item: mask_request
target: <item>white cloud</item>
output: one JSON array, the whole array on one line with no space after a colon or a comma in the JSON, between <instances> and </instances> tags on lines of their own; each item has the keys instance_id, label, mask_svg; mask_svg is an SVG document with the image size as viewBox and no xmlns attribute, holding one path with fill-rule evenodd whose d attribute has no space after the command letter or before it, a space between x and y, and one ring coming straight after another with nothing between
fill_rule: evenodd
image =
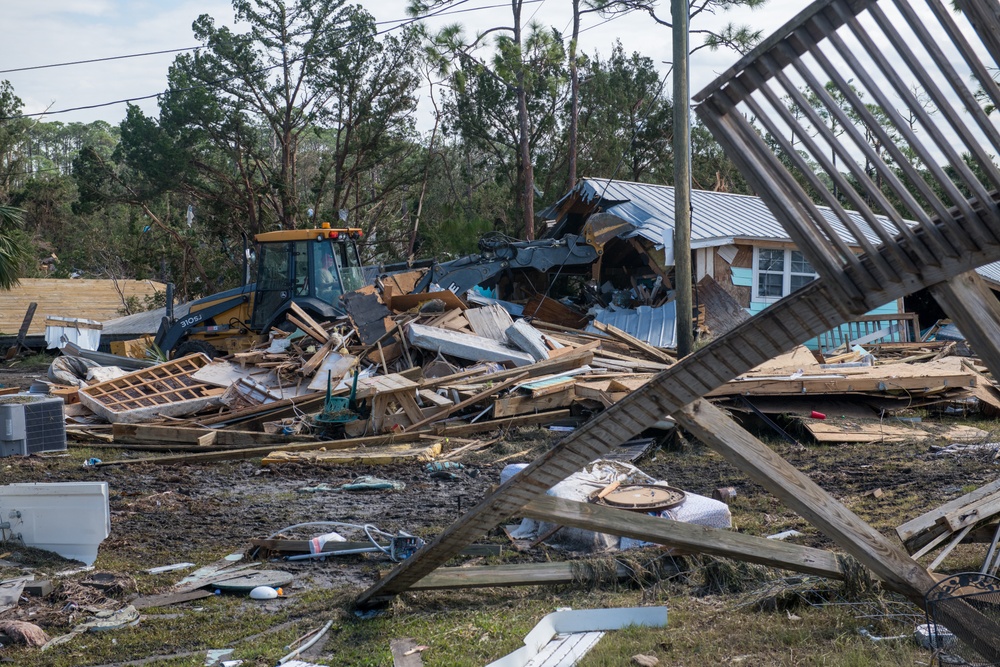
<instances>
[{"instance_id":1,"label":"white cloud","mask_svg":"<svg viewBox=\"0 0 1000 667\"><path fill-rule=\"evenodd\" d=\"M220 23L232 24L232 8L228 0L73 0L40 0L30 3L9 3L5 10L6 35L0 42L0 70L195 46L190 24L201 14L209 13ZM78 107L161 93L166 87L166 72L174 57L173 53L147 57L13 73L0 74L0 79L9 79L30 113ZM586 16L580 45L583 51L608 53L616 37L628 52L638 51L658 62L665 73L672 55L669 29L655 24L648 16L637 14L599 25L604 20L593 14ZM807 0L794 0L786 2L773 1L770 8L754 12L734 12L701 19L695 27L711 21L717 26L727 22L746 23L771 32L807 4ZM505 6L435 18L432 28L459 21L471 32L510 23L510 11ZM692 63L691 86L694 93L737 60L734 53L699 51ZM567 2L549 1L525 6L525 19L533 14L536 21L563 31L568 27L571 12ZM117 124L125 114L125 104L50 116L49 120L88 122L99 119ZM380 21L405 18L406 0L362 0L362 4ZM147 113L156 114L155 99L139 103ZM464 7L503 4L493 0L478 0Z\"/></svg>"}]
</instances>

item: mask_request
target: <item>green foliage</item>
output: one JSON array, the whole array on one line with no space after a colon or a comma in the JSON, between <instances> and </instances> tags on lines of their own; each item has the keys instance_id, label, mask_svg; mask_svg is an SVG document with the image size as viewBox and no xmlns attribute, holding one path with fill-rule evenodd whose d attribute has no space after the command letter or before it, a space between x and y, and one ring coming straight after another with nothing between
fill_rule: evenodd
<instances>
[{"instance_id":1,"label":"green foliage","mask_svg":"<svg viewBox=\"0 0 1000 667\"><path fill-rule=\"evenodd\" d=\"M597 52L581 66L582 82L580 90L580 145L584 151L579 157L580 173L592 176L613 177L626 180L664 183L671 180L672 170L671 146L673 105L664 91L664 84L652 60L636 52L627 56L621 43L617 41L608 58L603 60Z\"/></svg>"},{"instance_id":2,"label":"green foliage","mask_svg":"<svg viewBox=\"0 0 1000 667\"><path fill-rule=\"evenodd\" d=\"M23 211L9 206L0 206L0 290L8 290L16 285L22 270L29 257L27 247L23 237L17 233L21 225Z\"/></svg>"}]
</instances>

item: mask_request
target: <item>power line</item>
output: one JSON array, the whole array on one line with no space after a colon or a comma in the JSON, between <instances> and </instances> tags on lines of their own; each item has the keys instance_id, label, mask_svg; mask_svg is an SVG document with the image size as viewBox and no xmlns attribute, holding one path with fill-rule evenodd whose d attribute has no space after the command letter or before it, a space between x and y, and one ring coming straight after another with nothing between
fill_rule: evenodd
<instances>
[{"instance_id":1,"label":"power line","mask_svg":"<svg viewBox=\"0 0 1000 667\"><path fill-rule=\"evenodd\" d=\"M83 60L33 66L4 70L0 70L0 74L4 74L35 70L101 62L157 55L195 50L203 47L198 46L196 47L191 47L123 55Z\"/></svg>"},{"instance_id":2,"label":"power line","mask_svg":"<svg viewBox=\"0 0 1000 667\"><path fill-rule=\"evenodd\" d=\"M38 112L0 118L0 120L7 120L61 114L159 98L167 92L183 92L213 87L237 77L234 76L186 88L118 100L51 111ZM500 4L474 7L457 10L452 8L458 5L464 4L471 0L459 0L452 5L449 12L447 6L436 11L420 16L378 22L374 25L393 23L399 24L376 32L373 38L407 26L427 18L504 7L508 5ZM32 67L1 71L2 73L71 65L135 57L155 54L137 54ZM256 74L285 66L284 63L258 69ZM194 50L204 47L189 47L189 48L169 50L155 53L167 53ZM525 4L545 3L545 0L524 0ZM354 45L352 42L341 47Z\"/></svg>"}]
</instances>

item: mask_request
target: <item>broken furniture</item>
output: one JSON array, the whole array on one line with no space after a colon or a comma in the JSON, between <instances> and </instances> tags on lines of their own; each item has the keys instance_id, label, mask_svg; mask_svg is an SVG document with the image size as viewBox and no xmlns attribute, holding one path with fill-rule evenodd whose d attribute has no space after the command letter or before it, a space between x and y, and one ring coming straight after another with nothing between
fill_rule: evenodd
<instances>
[{"instance_id":1,"label":"broken furniture","mask_svg":"<svg viewBox=\"0 0 1000 667\"><path fill-rule=\"evenodd\" d=\"M994 620L1000 619L1000 577L971 572L954 574L940 580L926 593L924 606L926 613L929 648L933 649L940 665L976 665L997 664L992 660L988 663L983 662L985 656L990 655L992 650L989 641L985 639L964 639L964 643L957 642L954 635L943 621L949 613L940 613L943 608L949 610L957 607L956 603L976 609L978 613ZM967 623L974 623L977 618L968 618Z\"/></svg>"},{"instance_id":2,"label":"broken furniture","mask_svg":"<svg viewBox=\"0 0 1000 667\"><path fill-rule=\"evenodd\" d=\"M400 407L411 424L422 421L426 416L416 401L418 383L400 375L393 374L360 379L357 384L356 400L371 400L372 433L378 434L387 429L387 422Z\"/></svg>"}]
</instances>

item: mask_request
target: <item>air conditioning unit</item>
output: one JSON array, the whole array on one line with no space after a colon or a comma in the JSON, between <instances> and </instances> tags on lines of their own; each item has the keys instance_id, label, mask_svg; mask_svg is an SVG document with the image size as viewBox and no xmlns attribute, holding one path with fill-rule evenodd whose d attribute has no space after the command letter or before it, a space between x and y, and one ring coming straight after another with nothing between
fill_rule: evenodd
<instances>
[{"instance_id":1,"label":"air conditioning unit","mask_svg":"<svg viewBox=\"0 0 1000 667\"><path fill-rule=\"evenodd\" d=\"M0 457L20 455L25 456L45 452L67 450L64 411L64 402L62 398L24 394L0 396Z\"/></svg>"}]
</instances>

